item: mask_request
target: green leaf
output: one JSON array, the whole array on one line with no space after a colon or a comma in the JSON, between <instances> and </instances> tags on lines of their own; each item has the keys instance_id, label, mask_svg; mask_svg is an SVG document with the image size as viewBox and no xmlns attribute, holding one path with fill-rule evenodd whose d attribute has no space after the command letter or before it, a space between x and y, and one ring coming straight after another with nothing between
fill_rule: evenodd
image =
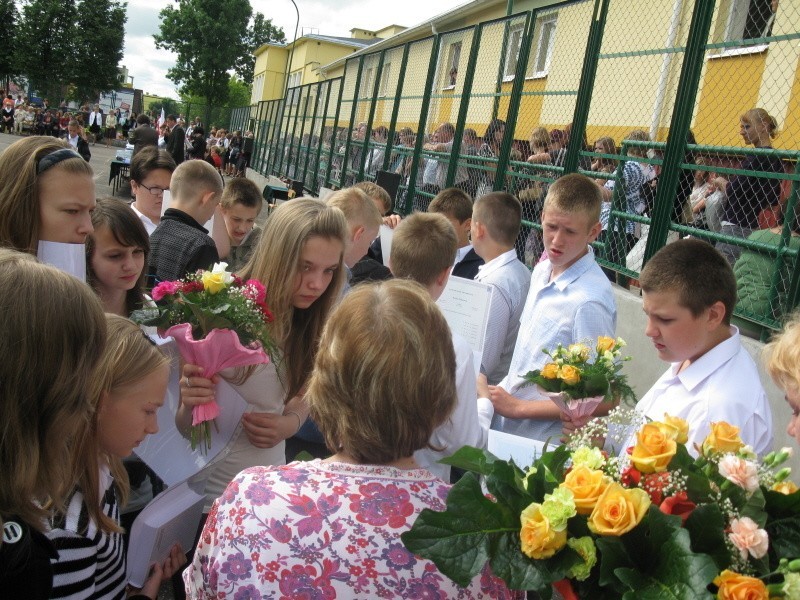
<instances>
[{"instance_id":1,"label":"green leaf","mask_svg":"<svg viewBox=\"0 0 800 600\"><path fill-rule=\"evenodd\" d=\"M482 475L488 475L491 471L491 465L500 460L489 452L485 450L469 446L464 446L450 456L440 459L438 463L449 465L467 471L478 473Z\"/></svg>"},{"instance_id":2,"label":"green leaf","mask_svg":"<svg viewBox=\"0 0 800 600\"><path fill-rule=\"evenodd\" d=\"M490 472L486 477L486 486L489 492L502 504L518 515L534 501L524 489L522 481L523 472L513 464L502 461L497 461L492 464Z\"/></svg>"},{"instance_id":3,"label":"green leaf","mask_svg":"<svg viewBox=\"0 0 800 600\"><path fill-rule=\"evenodd\" d=\"M725 543L725 521L718 504L706 504L698 507L690 514L685 524L685 528L689 532L693 551L711 556L720 571L729 567L731 560L730 553Z\"/></svg>"},{"instance_id":4,"label":"green leaf","mask_svg":"<svg viewBox=\"0 0 800 600\"><path fill-rule=\"evenodd\" d=\"M766 525L768 516L764 509L765 507L765 498L763 493L759 487L747 499L741 511L741 515L750 517L754 521L762 528Z\"/></svg>"},{"instance_id":5,"label":"green leaf","mask_svg":"<svg viewBox=\"0 0 800 600\"><path fill-rule=\"evenodd\" d=\"M616 537L601 537L596 540L596 544L599 554L599 582L601 586L615 588L621 593L624 589L620 581L615 574L615 570L622 567L633 566L634 563L621 539Z\"/></svg>"},{"instance_id":6,"label":"green leaf","mask_svg":"<svg viewBox=\"0 0 800 600\"><path fill-rule=\"evenodd\" d=\"M775 553L778 559L782 557L792 559L800 556L800 516L793 516L769 521L766 526L766 530L769 536L770 542L770 551Z\"/></svg>"},{"instance_id":7,"label":"green leaf","mask_svg":"<svg viewBox=\"0 0 800 600\"><path fill-rule=\"evenodd\" d=\"M147 326L166 327L169 325L169 313L165 311L163 312L157 308L144 308L131 312L130 319L136 323L142 324Z\"/></svg>"},{"instance_id":8,"label":"green leaf","mask_svg":"<svg viewBox=\"0 0 800 600\"><path fill-rule=\"evenodd\" d=\"M490 564L492 572L506 583L510 589L519 590L542 590L550 587L553 580L543 561L534 561L525 556L520 549L520 538L518 533L513 534L509 533L496 537L493 544Z\"/></svg>"},{"instance_id":9,"label":"green leaf","mask_svg":"<svg viewBox=\"0 0 800 600\"><path fill-rule=\"evenodd\" d=\"M477 475L469 472L451 488L447 498L447 511L439 512L426 509L422 511L410 530L401 535L402 542L412 553L432 560L443 574L462 586L467 585L488 560L490 535L519 534L520 524L518 516L484 496Z\"/></svg>"},{"instance_id":10,"label":"green leaf","mask_svg":"<svg viewBox=\"0 0 800 600\"><path fill-rule=\"evenodd\" d=\"M787 495L762 488L762 492L765 499L765 507L767 512L773 517L786 517L800 515L800 491Z\"/></svg>"}]
</instances>

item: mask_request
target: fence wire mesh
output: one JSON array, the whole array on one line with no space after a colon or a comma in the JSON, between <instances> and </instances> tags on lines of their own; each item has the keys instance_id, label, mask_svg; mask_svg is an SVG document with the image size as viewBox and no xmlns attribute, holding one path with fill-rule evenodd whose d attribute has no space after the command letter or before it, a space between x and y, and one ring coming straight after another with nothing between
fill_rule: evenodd
<instances>
[{"instance_id":1,"label":"fence wire mesh","mask_svg":"<svg viewBox=\"0 0 800 600\"><path fill-rule=\"evenodd\" d=\"M595 180L603 195L602 232L594 250L611 278L624 285L635 282L644 263L663 245L688 234L714 243L733 265L740 294L736 314L748 327L774 329L798 300L800 284L800 227L796 213L800 134L800 1L748 0L687 1L653 0L644 12L634 0L585 0L556 4L446 32L396 46L360 52L347 60L341 77L288 89L286 98L232 111L231 124L255 132L254 169L299 180L313 193L376 178L381 170L399 175L400 185L395 204L398 213L425 210L437 192L453 185L476 197L496 189L517 195L523 207L523 228L517 243L518 255L532 267L544 253L540 230L542 205L550 183L565 172L581 172Z\"/></svg>"}]
</instances>

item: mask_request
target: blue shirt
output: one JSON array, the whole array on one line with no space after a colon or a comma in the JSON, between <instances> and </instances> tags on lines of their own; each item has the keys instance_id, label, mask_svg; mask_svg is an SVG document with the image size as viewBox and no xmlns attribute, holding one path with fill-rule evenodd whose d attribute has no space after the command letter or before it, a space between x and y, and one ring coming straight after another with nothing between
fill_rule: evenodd
<instances>
[{"instance_id":1,"label":"blue shirt","mask_svg":"<svg viewBox=\"0 0 800 600\"><path fill-rule=\"evenodd\" d=\"M598 336L614 336L616 327L616 306L611 284L595 261L594 251L588 246L588 253L551 282L552 267L549 259L539 263L532 273L530 288L520 322L520 327L508 374L498 385L517 398L534 401L550 401L540 395L534 385L525 385L524 374L543 366L549 358L541 350L554 350L559 343L565 346L579 342L585 342L594 348ZM542 441L551 437L560 438L561 420L513 419L495 415L492 425L493 429Z\"/></svg>"}]
</instances>

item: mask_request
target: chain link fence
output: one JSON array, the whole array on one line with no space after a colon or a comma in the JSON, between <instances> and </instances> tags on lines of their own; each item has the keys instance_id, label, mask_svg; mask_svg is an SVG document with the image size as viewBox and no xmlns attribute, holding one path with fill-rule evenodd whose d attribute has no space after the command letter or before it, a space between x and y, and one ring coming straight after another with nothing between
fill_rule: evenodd
<instances>
[{"instance_id":1,"label":"chain link fence","mask_svg":"<svg viewBox=\"0 0 800 600\"><path fill-rule=\"evenodd\" d=\"M626 286L635 282L644 263L665 244L688 234L714 243L733 265L739 287L738 324L763 333L779 327L781 318L798 303L800 283L800 227L796 214L800 128L800 2L765 0L654 0L646 6L632 0L584 0L561 3L443 33L348 59L342 77L289 89L286 98L234 110L230 122L254 130L256 141L252 166L261 172L300 180L312 193L375 178L381 170L399 175L396 211L425 210L437 191L455 185L475 197L492 190L508 190L523 204L523 230L517 242L518 255L532 267L543 254L540 227L542 204L550 183L564 172L581 172L594 179L603 192L602 233L594 248L609 277Z\"/></svg>"}]
</instances>

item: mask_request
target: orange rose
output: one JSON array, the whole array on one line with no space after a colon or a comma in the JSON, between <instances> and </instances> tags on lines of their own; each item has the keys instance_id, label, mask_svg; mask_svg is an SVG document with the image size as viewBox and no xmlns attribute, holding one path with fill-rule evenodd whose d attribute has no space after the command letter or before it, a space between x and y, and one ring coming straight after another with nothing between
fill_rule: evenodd
<instances>
[{"instance_id":1,"label":"orange rose","mask_svg":"<svg viewBox=\"0 0 800 600\"><path fill-rule=\"evenodd\" d=\"M720 453L736 452L745 445L739 435L740 428L724 422L711 423L710 432L702 444L703 451L704 455L710 451Z\"/></svg>"},{"instance_id":2,"label":"orange rose","mask_svg":"<svg viewBox=\"0 0 800 600\"><path fill-rule=\"evenodd\" d=\"M605 491L612 480L601 471L591 469L582 465L571 470L566 476L562 485L572 491L577 513L587 515L591 513L600 497Z\"/></svg>"},{"instance_id":3,"label":"orange rose","mask_svg":"<svg viewBox=\"0 0 800 600\"><path fill-rule=\"evenodd\" d=\"M601 354L607 351L611 351L615 345L616 342L614 338L605 336L598 337L597 345L596 349L598 354Z\"/></svg>"},{"instance_id":4,"label":"orange rose","mask_svg":"<svg viewBox=\"0 0 800 600\"><path fill-rule=\"evenodd\" d=\"M531 503L520 515L521 524L520 539L522 552L533 559L544 559L549 558L566 545L567 537L567 528L560 532L553 530L548 520L541 513L541 504Z\"/></svg>"},{"instance_id":5,"label":"orange rose","mask_svg":"<svg viewBox=\"0 0 800 600\"><path fill-rule=\"evenodd\" d=\"M789 480L787 480L777 483L772 486L772 490L785 495L789 495L793 494L798 491L798 486Z\"/></svg>"},{"instance_id":6,"label":"orange rose","mask_svg":"<svg viewBox=\"0 0 800 600\"><path fill-rule=\"evenodd\" d=\"M717 598L721 600L769 600L769 594L766 586L763 581L736 573L729 570L724 570L720 575L715 578L713 582L718 587Z\"/></svg>"},{"instance_id":7,"label":"orange rose","mask_svg":"<svg viewBox=\"0 0 800 600\"><path fill-rule=\"evenodd\" d=\"M660 425L664 433L671 432L673 437L678 444L686 444L688 440L688 422L681 418L665 414L663 420Z\"/></svg>"},{"instance_id":8,"label":"orange rose","mask_svg":"<svg viewBox=\"0 0 800 600\"><path fill-rule=\"evenodd\" d=\"M541 369L541 376L547 379L553 379L557 378L559 369L558 365L554 363L548 363Z\"/></svg>"},{"instance_id":9,"label":"orange rose","mask_svg":"<svg viewBox=\"0 0 800 600\"><path fill-rule=\"evenodd\" d=\"M588 520L588 527L594 533L600 535L620 536L636 527L644 517L651 504L651 500L646 492L639 488L627 489L616 483L612 483L607 487L605 492L599 499Z\"/></svg>"},{"instance_id":10,"label":"orange rose","mask_svg":"<svg viewBox=\"0 0 800 600\"><path fill-rule=\"evenodd\" d=\"M559 370L558 377L568 385L574 385L578 383L581 379L580 371L576 367L569 365L563 365Z\"/></svg>"},{"instance_id":11,"label":"orange rose","mask_svg":"<svg viewBox=\"0 0 800 600\"><path fill-rule=\"evenodd\" d=\"M665 471L677 449L676 441L662 430L663 424L659 423L648 423L641 428L637 435L637 441L631 455L631 461L636 468L643 473L649 473Z\"/></svg>"}]
</instances>

